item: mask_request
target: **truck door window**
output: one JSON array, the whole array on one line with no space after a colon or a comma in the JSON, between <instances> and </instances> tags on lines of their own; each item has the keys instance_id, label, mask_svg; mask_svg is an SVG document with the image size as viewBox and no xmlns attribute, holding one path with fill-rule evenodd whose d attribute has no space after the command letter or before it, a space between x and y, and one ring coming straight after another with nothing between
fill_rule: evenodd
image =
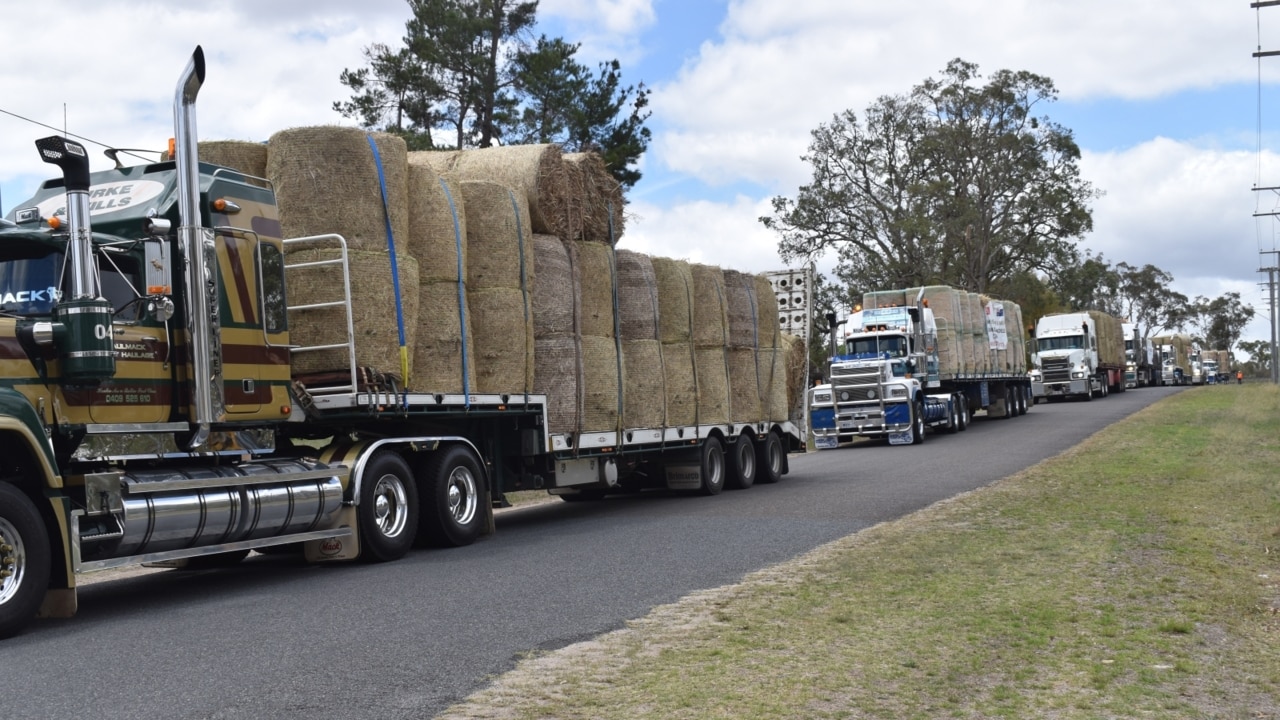
<instances>
[{"instance_id":1,"label":"truck door window","mask_svg":"<svg viewBox=\"0 0 1280 720\"><path fill-rule=\"evenodd\" d=\"M61 273L62 254L53 249L42 247L24 247L15 245L4 249L0 257L0 312L12 315L29 316L50 315L58 295L58 280Z\"/></svg>"}]
</instances>

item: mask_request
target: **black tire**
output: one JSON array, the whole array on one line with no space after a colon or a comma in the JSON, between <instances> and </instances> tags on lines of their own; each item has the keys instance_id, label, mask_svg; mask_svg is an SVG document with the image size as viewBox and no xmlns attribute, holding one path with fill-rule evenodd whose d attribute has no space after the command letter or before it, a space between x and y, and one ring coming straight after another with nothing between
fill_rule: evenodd
<instances>
[{"instance_id":1,"label":"black tire","mask_svg":"<svg viewBox=\"0 0 1280 720\"><path fill-rule=\"evenodd\" d=\"M375 453L363 470L357 514L360 538L360 559L369 562L384 562L402 558L413 545L418 529L418 493L413 474L407 462L398 453L385 450Z\"/></svg>"},{"instance_id":2,"label":"black tire","mask_svg":"<svg viewBox=\"0 0 1280 720\"><path fill-rule=\"evenodd\" d=\"M917 400L911 405L912 411L912 437L911 444L916 445L924 444L925 436L925 426L923 404L923 400Z\"/></svg>"},{"instance_id":3,"label":"black tire","mask_svg":"<svg viewBox=\"0 0 1280 720\"><path fill-rule=\"evenodd\" d=\"M485 479L479 458L468 448L462 445L451 445L431 454L421 477L423 502L419 522L419 535L423 543L439 547L458 547L471 544L482 535L486 520L484 501L486 496Z\"/></svg>"},{"instance_id":4,"label":"black tire","mask_svg":"<svg viewBox=\"0 0 1280 720\"><path fill-rule=\"evenodd\" d=\"M960 431L960 422L959 418L960 408L960 401L958 396L954 395L949 399L948 418L945 431L949 434L954 434Z\"/></svg>"},{"instance_id":5,"label":"black tire","mask_svg":"<svg viewBox=\"0 0 1280 720\"><path fill-rule=\"evenodd\" d=\"M727 483L729 487L736 489L748 489L755 483L757 472L756 449L748 434L744 433L738 436L731 446L727 455Z\"/></svg>"},{"instance_id":6,"label":"black tire","mask_svg":"<svg viewBox=\"0 0 1280 720\"><path fill-rule=\"evenodd\" d=\"M766 436L764 442L756 446L757 458L757 481L763 484L773 484L782 480L785 455L781 440L777 433L769 432Z\"/></svg>"},{"instance_id":7,"label":"black tire","mask_svg":"<svg viewBox=\"0 0 1280 720\"><path fill-rule=\"evenodd\" d=\"M966 394L961 393L957 395L957 400L959 408L959 431L964 431L968 429L970 421L969 407Z\"/></svg>"},{"instance_id":8,"label":"black tire","mask_svg":"<svg viewBox=\"0 0 1280 720\"><path fill-rule=\"evenodd\" d=\"M708 437L702 444L700 456L701 480L701 486L699 490L701 494L711 496L720 494L724 488L726 480L726 464L723 446L720 440L714 437Z\"/></svg>"},{"instance_id":9,"label":"black tire","mask_svg":"<svg viewBox=\"0 0 1280 720\"><path fill-rule=\"evenodd\" d=\"M1030 409L1032 404L1028 401L1029 395L1029 388L1021 387L1018 390L1020 400L1019 402L1021 415L1025 415Z\"/></svg>"},{"instance_id":10,"label":"black tire","mask_svg":"<svg viewBox=\"0 0 1280 720\"><path fill-rule=\"evenodd\" d=\"M10 574L0 579L0 638L9 637L22 630L35 615L43 600L50 576L51 560L50 544L44 523L35 505L19 490L11 484L0 482L0 568Z\"/></svg>"}]
</instances>

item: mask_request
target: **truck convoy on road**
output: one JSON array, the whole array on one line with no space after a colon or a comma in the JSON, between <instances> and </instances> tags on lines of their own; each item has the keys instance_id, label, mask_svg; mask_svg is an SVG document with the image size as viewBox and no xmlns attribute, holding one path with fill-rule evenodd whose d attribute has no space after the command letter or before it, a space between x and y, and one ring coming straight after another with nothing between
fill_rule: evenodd
<instances>
[{"instance_id":1,"label":"truck convoy on road","mask_svg":"<svg viewBox=\"0 0 1280 720\"><path fill-rule=\"evenodd\" d=\"M526 329L547 310L530 296L522 273L513 288L479 289L485 272L532 270L530 210L502 221L520 240L506 260L462 245L484 235L468 205L466 231L454 183L431 174L426 187L448 197L445 233L416 236L439 244L451 259L429 267L447 277L428 295L428 270L381 232L382 252L353 249L358 238L327 235L285 240L284 185L199 161L194 102L205 78L204 54L198 47L177 83L173 159L92 173L84 146L56 135L35 142L41 157L63 171L0 223L0 464L0 636L14 634L36 616L68 617L76 611L77 578L85 573L141 563L236 563L254 549L294 547L311 561L397 559L416 545L462 546L494 530L492 509L515 489L544 489L574 500L598 498L611 489L664 488L713 495L725 487L777 481L788 471L786 452L803 449L802 434L790 420L776 310L751 285L722 282L719 268L709 268L700 287L676 272L674 296L688 309L696 292L709 288L712 297L681 316L651 303L636 314L651 338L624 338L628 308L658 296L653 284L620 280L622 261L610 244L549 240L574 273L561 290L570 299L560 334L536 337ZM406 334L440 318L454 323L447 345L462 355L460 381L450 388L409 379ZM398 178L370 134L361 162L371 167L379 230L405 208L388 197ZM556 361L569 380L546 392L530 392L533 363L507 374L494 368L525 350ZM300 205L350 214L351 177L338 177ZM376 328L398 326L401 340L380 369L357 361ZM690 313L709 313L711 340L690 338ZM322 324L338 331L339 343L298 345ZM353 313L353 297L374 289L392 299ZM522 194L502 187L493 208L524 208ZM714 300L736 294L753 303L731 316ZM580 419L601 408L605 420L556 424L557 407ZM303 291L337 290L337 301L295 299ZM337 354L337 367L302 369L325 353ZM471 344L496 327L499 343L489 351ZM894 356L898 372L909 358L925 366L924 352ZM358 263L373 258L389 274L379 277ZM291 281L289 273L312 271L321 280ZM317 243L337 248L326 256L305 253ZM413 295L408 284L420 269L423 292ZM656 409L656 417L633 421L631 412ZM498 297L511 297L510 310L494 311ZM405 320L421 304L421 324ZM417 362L419 378L433 363ZM730 326L745 342L729 341ZM309 169L308 183L325 177Z\"/></svg>"},{"instance_id":2,"label":"truck convoy on road","mask_svg":"<svg viewBox=\"0 0 1280 720\"><path fill-rule=\"evenodd\" d=\"M1126 367L1123 333L1121 320L1105 313L1092 311L1052 314L1041 317L1036 323L1032 378L1033 393L1036 399L1044 398L1054 400L1069 397L1081 397L1087 400L1106 396L1111 392L1123 392L1126 386L1124 375Z\"/></svg>"},{"instance_id":3,"label":"truck convoy on road","mask_svg":"<svg viewBox=\"0 0 1280 720\"><path fill-rule=\"evenodd\" d=\"M1026 413L1029 395L1020 307L1015 304L944 286L865 293L862 308L849 317L842 347L829 364L830 382L810 389L810 423L817 449L832 449L857 437L883 437L891 444L920 444L928 427L952 433L965 430L976 412L986 410L988 417L1010 418Z\"/></svg>"},{"instance_id":4,"label":"truck convoy on road","mask_svg":"<svg viewBox=\"0 0 1280 720\"><path fill-rule=\"evenodd\" d=\"M1155 359L1155 348L1150 338L1142 338L1135 323L1122 323L1125 342L1125 388L1136 388L1152 386L1159 384L1158 371L1159 366Z\"/></svg>"}]
</instances>

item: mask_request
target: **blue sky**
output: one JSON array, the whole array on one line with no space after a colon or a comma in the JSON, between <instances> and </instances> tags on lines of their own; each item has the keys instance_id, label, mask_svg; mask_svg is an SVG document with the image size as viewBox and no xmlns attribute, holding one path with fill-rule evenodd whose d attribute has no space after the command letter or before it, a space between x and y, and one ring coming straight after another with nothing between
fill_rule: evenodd
<instances>
[{"instance_id":1,"label":"blue sky","mask_svg":"<svg viewBox=\"0 0 1280 720\"><path fill-rule=\"evenodd\" d=\"M1157 5L1106 0L919 0L910 4L841 0L540 0L540 32L582 43L585 62L618 58L628 83L644 82L652 91L654 141L642 162L644 178L631 194L624 248L754 271L781 269L775 238L757 222L775 195L792 195L810 176L801 158L813 128L846 108L860 112L879 95L904 93L957 56L976 63L985 74L1003 68L1041 73L1055 80L1061 99L1043 110L1051 119L1072 129L1083 151L1084 177L1106 193L1094 203L1095 229L1080 245L1117 262L1156 265L1174 274L1177 291L1211 298L1233 290L1265 314L1259 251L1277 248L1277 220L1251 215L1280 206L1280 195L1251 193L1253 184L1280 185L1280 57L1262 61L1262 153L1258 153L1259 65L1250 55L1258 47L1280 50L1280 7L1256 12L1245 3L1168 0ZM329 106L346 94L336 79L343 68L361 66L360 49L374 42L398 43L410 10L404 0L218 0L202 4L101 0L48 0L7 9L6 28L58 28L58 33L10 33L0 51L11 71L0 77L0 108L61 126L64 114L70 131L124 147L161 147L172 132L169 116L174 83L194 45L202 44L209 58L209 75L199 109L200 135L207 139L264 139L286 127L344 122ZM0 191L6 213L49 172L34 155L32 141L47 132L0 113ZM1246 330L1246 339L1270 337L1264 318ZM50 53L51 36L66 45Z\"/></svg>"}]
</instances>

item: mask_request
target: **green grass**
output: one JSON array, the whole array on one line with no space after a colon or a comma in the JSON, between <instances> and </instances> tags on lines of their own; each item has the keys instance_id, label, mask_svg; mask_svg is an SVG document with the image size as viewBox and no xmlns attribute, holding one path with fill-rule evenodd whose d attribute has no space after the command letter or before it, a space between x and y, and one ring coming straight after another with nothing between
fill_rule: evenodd
<instances>
[{"instance_id":1,"label":"green grass","mask_svg":"<svg viewBox=\"0 0 1280 720\"><path fill-rule=\"evenodd\" d=\"M1200 388L1180 393L1100 433L1071 451L993 485L830 544L792 562L751 575L742 584L695 594L595 641L532 657L444 716L472 718L1263 718L1280 717L1280 390L1256 385Z\"/></svg>"}]
</instances>

